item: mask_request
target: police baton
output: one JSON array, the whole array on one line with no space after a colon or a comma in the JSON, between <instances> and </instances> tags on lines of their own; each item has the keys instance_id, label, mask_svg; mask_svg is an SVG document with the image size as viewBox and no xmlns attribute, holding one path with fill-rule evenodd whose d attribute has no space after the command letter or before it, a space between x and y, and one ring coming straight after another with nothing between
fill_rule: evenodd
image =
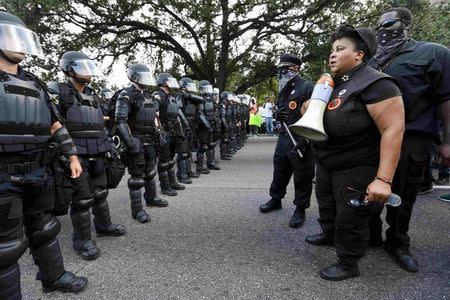
<instances>
[{"instance_id":1,"label":"police baton","mask_svg":"<svg viewBox=\"0 0 450 300\"><path fill-rule=\"evenodd\" d=\"M282 122L282 124L285 130L289 136L295 148L298 144L291 132L288 126L285 122ZM297 149L297 153L298 153L300 158L303 158L303 155L299 149Z\"/></svg>"}]
</instances>

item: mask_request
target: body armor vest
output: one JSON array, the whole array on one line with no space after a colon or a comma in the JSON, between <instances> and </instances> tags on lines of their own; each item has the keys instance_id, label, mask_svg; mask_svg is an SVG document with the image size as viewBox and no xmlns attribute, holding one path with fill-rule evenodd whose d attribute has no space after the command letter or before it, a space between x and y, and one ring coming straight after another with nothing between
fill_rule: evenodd
<instances>
[{"instance_id":1,"label":"body armor vest","mask_svg":"<svg viewBox=\"0 0 450 300\"><path fill-rule=\"evenodd\" d=\"M99 97L91 91L88 93L81 93L76 91L67 83L59 83L60 97L63 103L65 110L65 125L73 139L78 151L79 155L95 155L106 152L110 150L110 144L104 128L105 126Z\"/></svg>"},{"instance_id":2,"label":"body armor vest","mask_svg":"<svg viewBox=\"0 0 450 300\"><path fill-rule=\"evenodd\" d=\"M204 111L206 116L209 121L211 121L215 120L215 113L214 104L211 99L210 97L207 97L205 102L204 105Z\"/></svg>"},{"instance_id":3,"label":"body armor vest","mask_svg":"<svg viewBox=\"0 0 450 300\"><path fill-rule=\"evenodd\" d=\"M135 111L134 117L129 122L131 132L134 133L148 134L153 132L155 128L155 120L157 117L157 105L149 94L145 92L139 93L136 91L128 91L129 89L126 90L129 93L131 102L134 107L133 111Z\"/></svg>"},{"instance_id":4,"label":"body armor vest","mask_svg":"<svg viewBox=\"0 0 450 300\"><path fill-rule=\"evenodd\" d=\"M100 104L100 99L92 93L89 94L77 92L65 83L59 84L60 92L60 96L66 107L71 106L66 110L65 117L65 125L72 137L80 137L84 138L93 137L100 137L104 136L104 124L103 113Z\"/></svg>"},{"instance_id":5,"label":"body armor vest","mask_svg":"<svg viewBox=\"0 0 450 300\"><path fill-rule=\"evenodd\" d=\"M381 137L376 125L366 108L366 104L360 101L360 95L362 91L375 82L384 78L395 80L383 73L377 71L365 65L363 65L351 75L351 79L338 84L334 89L329 103L325 111L323 120L325 131L329 137L326 142L314 143L316 150L317 159L328 167L335 168L339 168L352 160L352 155L354 163L362 163L377 164L379 157L379 141ZM363 157L366 152L371 154L369 158ZM363 161L357 161L361 156Z\"/></svg>"},{"instance_id":6,"label":"body armor vest","mask_svg":"<svg viewBox=\"0 0 450 300\"><path fill-rule=\"evenodd\" d=\"M176 100L175 97L165 93L163 90L157 90L154 95L160 102L160 119L162 124L166 127L174 124L178 122L178 110L179 108Z\"/></svg>"},{"instance_id":7,"label":"body armor vest","mask_svg":"<svg viewBox=\"0 0 450 300\"><path fill-rule=\"evenodd\" d=\"M0 152L9 152L7 144L38 144L47 142L50 137L50 128L52 121L51 114L44 89L39 86L35 80L22 80L12 75L1 72L0 75ZM17 149L11 148L14 153Z\"/></svg>"}]
</instances>

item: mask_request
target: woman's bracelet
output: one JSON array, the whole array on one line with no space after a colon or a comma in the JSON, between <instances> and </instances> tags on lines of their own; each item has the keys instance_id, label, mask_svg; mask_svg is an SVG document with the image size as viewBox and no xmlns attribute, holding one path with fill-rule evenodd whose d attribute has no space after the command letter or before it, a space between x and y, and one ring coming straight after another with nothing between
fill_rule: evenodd
<instances>
[{"instance_id":1,"label":"woman's bracelet","mask_svg":"<svg viewBox=\"0 0 450 300\"><path fill-rule=\"evenodd\" d=\"M377 180L379 180L390 185L391 187L392 185L392 181L386 180L376 176L374 179Z\"/></svg>"}]
</instances>

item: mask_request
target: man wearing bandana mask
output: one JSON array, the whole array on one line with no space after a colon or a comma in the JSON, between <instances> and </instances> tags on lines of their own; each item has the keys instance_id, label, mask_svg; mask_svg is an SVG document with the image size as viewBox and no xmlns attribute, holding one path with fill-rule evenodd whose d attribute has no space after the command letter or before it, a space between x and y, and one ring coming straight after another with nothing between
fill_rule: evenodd
<instances>
[{"instance_id":1,"label":"man wearing bandana mask","mask_svg":"<svg viewBox=\"0 0 450 300\"><path fill-rule=\"evenodd\" d=\"M312 180L314 176L314 163L312 157L310 145L307 140L299 136L293 135L300 147L303 157L299 156L287 133L283 127L278 138L273 160L274 166L273 180L270 189L271 200L259 207L261 213L266 213L282 208L281 200L285 197L286 189L292 175L294 176L295 197L294 199L295 211L289 223L289 227L296 228L300 227L304 224L305 218L305 211L310 205L310 198L312 191ZM281 56L277 69L279 85L279 93L276 102L276 109L274 113L274 117L277 121L286 123L286 125L294 124L301 118L300 109L303 103L309 99L313 91L314 85L300 76L299 72L302 61L298 56L286 53Z\"/></svg>"},{"instance_id":2,"label":"man wearing bandana mask","mask_svg":"<svg viewBox=\"0 0 450 300\"><path fill-rule=\"evenodd\" d=\"M378 49L369 65L397 79L402 93L405 107L405 117L406 124L401 156L393 182L393 192L400 195L403 203L398 207L388 207L386 218L389 228L386 232L385 248L396 260L401 267L410 272L418 272L418 263L409 251L410 239L408 232L411 215L416 196L424 178L425 167L429 163L433 137L438 134L438 123L440 114L444 130L443 144L437 148L444 162L448 164L450 155L450 83L450 50L442 45L432 43L416 41L408 37L412 19L410 11L402 7L394 7L383 12L377 23ZM371 219L371 245L382 245L382 222L378 214Z\"/></svg>"}]
</instances>

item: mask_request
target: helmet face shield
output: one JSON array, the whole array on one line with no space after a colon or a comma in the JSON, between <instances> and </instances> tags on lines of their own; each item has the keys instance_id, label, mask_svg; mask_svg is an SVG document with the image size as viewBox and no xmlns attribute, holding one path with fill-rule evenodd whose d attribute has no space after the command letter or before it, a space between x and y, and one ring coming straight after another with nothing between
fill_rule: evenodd
<instances>
[{"instance_id":1,"label":"helmet face shield","mask_svg":"<svg viewBox=\"0 0 450 300\"><path fill-rule=\"evenodd\" d=\"M111 99L113 96L114 95L113 92L110 91L106 92L102 93L102 94L105 99Z\"/></svg>"},{"instance_id":2,"label":"helmet face shield","mask_svg":"<svg viewBox=\"0 0 450 300\"><path fill-rule=\"evenodd\" d=\"M186 91L192 93L198 93L198 89L196 84L193 82L188 82L190 83L186 83L185 86Z\"/></svg>"},{"instance_id":3,"label":"helmet face shield","mask_svg":"<svg viewBox=\"0 0 450 300\"><path fill-rule=\"evenodd\" d=\"M132 81L144 86L152 86L156 87L157 86L155 78L153 74L149 72L137 72L131 77Z\"/></svg>"},{"instance_id":4,"label":"helmet face shield","mask_svg":"<svg viewBox=\"0 0 450 300\"><path fill-rule=\"evenodd\" d=\"M201 87L200 88L201 93L206 94L213 94L213 89L212 85L205 85Z\"/></svg>"},{"instance_id":5,"label":"helmet face shield","mask_svg":"<svg viewBox=\"0 0 450 300\"><path fill-rule=\"evenodd\" d=\"M32 31L24 27L18 26L11 24L6 24L2 23L0 26L0 49L7 51L17 52L42 57L44 57L43 51L37 35Z\"/></svg>"},{"instance_id":6,"label":"helmet face shield","mask_svg":"<svg viewBox=\"0 0 450 300\"><path fill-rule=\"evenodd\" d=\"M167 79L166 82L169 88L174 89L180 89L179 83L178 82L175 78L171 77Z\"/></svg>"},{"instance_id":7,"label":"helmet face shield","mask_svg":"<svg viewBox=\"0 0 450 300\"><path fill-rule=\"evenodd\" d=\"M89 60L86 59L82 60L77 60L75 61L75 65L72 66L75 73L79 75L86 76L95 76L99 74L98 69L96 65L93 60Z\"/></svg>"}]
</instances>

